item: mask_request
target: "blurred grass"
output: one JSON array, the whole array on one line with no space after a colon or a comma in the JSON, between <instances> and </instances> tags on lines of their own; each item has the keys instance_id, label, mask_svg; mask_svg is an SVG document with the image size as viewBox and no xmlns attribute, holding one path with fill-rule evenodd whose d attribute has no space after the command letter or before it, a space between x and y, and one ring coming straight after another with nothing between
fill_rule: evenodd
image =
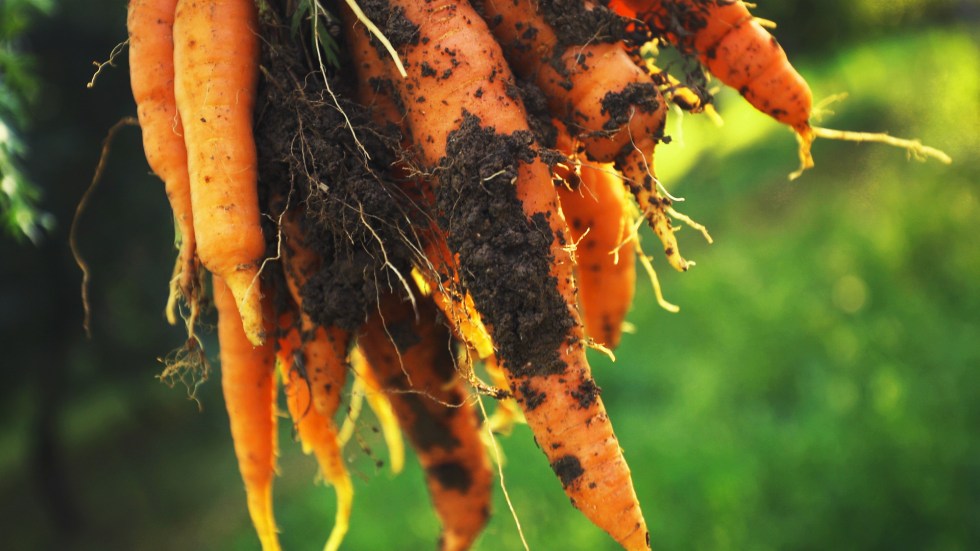
<instances>
[{"instance_id":1,"label":"blurred grass","mask_svg":"<svg viewBox=\"0 0 980 551\"><path fill-rule=\"evenodd\" d=\"M630 465L656 549L901 549L962 550L980 548L980 450L975 433L980 423L980 250L973 239L980 222L977 184L980 180L980 54L970 29L943 29L898 36L799 64L818 98L846 90L850 95L822 125L916 137L951 154L953 166L907 161L904 152L880 146L817 141L814 151L818 166L793 184L785 181L796 160L793 135L726 92L718 100L726 125L718 129L701 117L684 117L682 133L669 124L676 141L658 150L657 171L669 187L688 198L679 209L709 226L717 242L709 247L688 229L680 233L685 254L700 264L688 274L673 274L655 257L668 299L682 307L676 316L658 309L643 278L631 316L638 334L626 336L615 365L596 355L596 375ZM217 384L203 388L204 412L148 377L76 396L67 408L68 462L74 493L86 521L81 533L66 543L51 534L33 491L23 448L27 425L7 424L0 436L0 514L12 549L256 549L257 543L248 520ZM386 454L369 417L348 451L357 491L348 549L432 549L438 532L417 464L410 457L404 474L394 478L374 464ZM532 549L616 549L612 543L571 507L525 426L503 441L505 481ZM315 464L298 451L284 425L276 507L286 549L317 549L325 541L333 516L332 490L313 484ZM499 488L492 521L477 547L484 551L522 548Z\"/></svg>"}]
</instances>

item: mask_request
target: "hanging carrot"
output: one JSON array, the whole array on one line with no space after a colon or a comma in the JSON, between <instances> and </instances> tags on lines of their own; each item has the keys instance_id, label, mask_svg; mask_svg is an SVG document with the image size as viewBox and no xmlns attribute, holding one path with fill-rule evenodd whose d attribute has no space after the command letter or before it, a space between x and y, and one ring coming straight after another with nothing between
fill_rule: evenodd
<instances>
[{"instance_id":1,"label":"hanging carrot","mask_svg":"<svg viewBox=\"0 0 980 551\"><path fill-rule=\"evenodd\" d=\"M711 73L724 83L738 91L754 107L794 129L800 137L800 149L801 171L813 166L810 148L815 135L810 123L812 95L807 83L790 63L785 52L776 39L751 15L745 2L737 0L611 0L609 7L627 16L641 19L657 32L685 50L695 52Z\"/></svg>"},{"instance_id":2,"label":"hanging carrot","mask_svg":"<svg viewBox=\"0 0 980 551\"><path fill-rule=\"evenodd\" d=\"M179 288L186 299L195 302L198 295L196 245L187 168L187 156L183 136L183 130L174 95L174 55L173 28L177 0L131 0L128 9L127 25L129 34L130 68L131 85L142 132L145 155L151 168L165 183L165 188L181 237L177 274Z\"/></svg>"},{"instance_id":3,"label":"hanging carrot","mask_svg":"<svg viewBox=\"0 0 980 551\"><path fill-rule=\"evenodd\" d=\"M219 277L213 277L213 298L218 312L218 335L220 350L222 388L230 422L235 451L246 490L249 512L264 551L276 551L280 548L273 514L272 489L277 450L276 439L276 415L275 400L277 392L274 375L275 353L272 342L254 348L245 335L235 299L226 285Z\"/></svg>"},{"instance_id":4,"label":"hanging carrot","mask_svg":"<svg viewBox=\"0 0 980 551\"><path fill-rule=\"evenodd\" d=\"M326 414L313 405L310 370L326 370L331 378L342 381L346 367L345 356L314 357L306 351L311 348L330 349L331 345L318 343L311 347L310 341L324 338L327 333L318 331L304 337L297 326L296 314L292 310L280 315L280 336L278 343L277 357L285 384L284 388L287 400L287 406L305 453L315 455L325 480L336 489L338 503L333 527L323 551L336 551L340 546L349 527L352 507L353 487L343 459L332 414ZM320 365L311 361L321 360Z\"/></svg>"},{"instance_id":5,"label":"hanging carrot","mask_svg":"<svg viewBox=\"0 0 980 551\"><path fill-rule=\"evenodd\" d=\"M561 206L569 225L571 237L575 245L579 299L583 313L586 334L605 347L615 349L619 344L623 321L632 303L636 279L635 255L630 218L627 211L625 191L620 178L612 165L584 165L581 169L581 182L576 189L558 188Z\"/></svg>"},{"instance_id":6,"label":"hanging carrot","mask_svg":"<svg viewBox=\"0 0 980 551\"><path fill-rule=\"evenodd\" d=\"M253 0L178 0L173 30L176 104L183 124L198 256L205 267L225 281L235 298L242 316L245 332L252 344L259 345L265 340L258 276L259 264L265 252L265 242L261 231L257 189L257 164L252 124L258 69L258 33L256 5Z\"/></svg>"},{"instance_id":7,"label":"hanging carrot","mask_svg":"<svg viewBox=\"0 0 980 551\"><path fill-rule=\"evenodd\" d=\"M457 375L449 331L436 321L436 310L430 300L419 300L417 310L399 296L389 293L381 298L378 311L371 316L358 335L358 344L370 371L374 371L383 391L387 393L400 423L416 451L425 473L430 494L443 528L439 543L439 551L464 551L470 548L489 517L491 475L490 466L480 436L476 412L468 401L464 383Z\"/></svg>"}]
</instances>

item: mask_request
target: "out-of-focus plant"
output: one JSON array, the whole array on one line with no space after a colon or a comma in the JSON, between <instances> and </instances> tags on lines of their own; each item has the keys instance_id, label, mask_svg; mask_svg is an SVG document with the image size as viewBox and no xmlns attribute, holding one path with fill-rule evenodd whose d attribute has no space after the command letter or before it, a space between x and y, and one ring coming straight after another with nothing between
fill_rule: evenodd
<instances>
[{"instance_id":1,"label":"out-of-focus plant","mask_svg":"<svg viewBox=\"0 0 980 551\"><path fill-rule=\"evenodd\" d=\"M52 229L54 222L53 216L39 209L37 205L41 195L39 190L28 178L22 170L20 161L26 153L26 149L18 134L29 124L29 113L32 99L37 96L38 83L34 75L32 59L18 49L19 40L38 16L50 13L54 5L52 0L6 0L0 3L0 216L10 232L18 237L25 236L37 244L44 230Z\"/></svg>"}]
</instances>

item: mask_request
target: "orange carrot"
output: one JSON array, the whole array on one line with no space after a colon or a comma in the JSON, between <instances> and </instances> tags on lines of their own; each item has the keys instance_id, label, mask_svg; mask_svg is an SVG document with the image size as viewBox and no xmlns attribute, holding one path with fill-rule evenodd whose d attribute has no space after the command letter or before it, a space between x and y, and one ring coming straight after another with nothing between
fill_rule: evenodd
<instances>
[{"instance_id":1,"label":"orange carrot","mask_svg":"<svg viewBox=\"0 0 980 551\"><path fill-rule=\"evenodd\" d=\"M459 256L461 283L470 294L498 349L511 385L537 441L576 507L629 550L648 549L647 532L627 467L586 361L581 321L577 314L571 257L564 247L569 237L547 166L534 157L527 116L512 87L514 83L498 43L491 38L485 23L468 3L457 0L432 4L403 0L389 3L397 12L367 14L375 21L406 20L418 30L402 40L392 40L410 76L393 79L423 164L438 174L437 203L451 251ZM347 26L355 25L348 14Z\"/></svg>"},{"instance_id":2,"label":"orange carrot","mask_svg":"<svg viewBox=\"0 0 980 551\"><path fill-rule=\"evenodd\" d=\"M181 291L187 300L194 301L197 295L196 268L196 245L187 168L187 156L183 136L183 130L174 95L174 60L173 27L177 0L130 0L127 23L129 37L131 86L143 135L144 151L151 169L164 181L166 191L181 237L177 275Z\"/></svg>"},{"instance_id":3,"label":"orange carrot","mask_svg":"<svg viewBox=\"0 0 980 551\"><path fill-rule=\"evenodd\" d=\"M599 163L615 162L645 217L661 241L668 260L675 269L685 272L691 264L681 256L671 221L671 201L660 194L653 168L654 149L663 136L667 105L648 73L633 63L621 42L592 42L580 45L562 43L554 30L529 0L517 0L513 2L486 2L483 17L495 22L492 29L498 41L507 48L505 53L518 74L535 82L548 98L551 114L565 124L572 135L580 140L588 158ZM585 7L590 10L605 10L586 2ZM522 31L529 25L535 29L534 34Z\"/></svg>"},{"instance_id":4,"label":"orange carrot","mask_svg":"<svg viewBox=\"0 0 980 551\"><path fill-rule=\"evenodd\" d=\"M436 310L429 300L419 301L417 311L399 296L389 294L381 298L378 312L373 312L358 336L358 344L370 369L374 372L383 390L387 393L401 425L416 451L426 475L427 484L438 516L443 527L439 545L440 551L462 551L469 549L488 519L490 503L491 470L479 433L479 423L462 381L456 374L449 330L436 321Z\"/></svg>"},{"instance_id":5,"label":"orange carrot","mask_svg":"<svg viewBox=\"0 0 980 551\"><path fill-rule=\"evenodd\" d=\"M346 369L345 355L328 356L321 358L315 357L307 351L314 348L331 349L331 344L318 344L311 346L310 339L317 340L327 337L325 332L317 331L305 341L296 323L296 315L292 311L280 315L280 335L277 356L285 386L288 409L304 451L315 455L324 478L336 489L338 502L333 528L325 546L324 551L336 551L340 546L349 527L352 505L353 487L343 459L332 414L325 414L313 405L310 370L325 370L328 377L343 382ZM316 365L311 360L325 360L326 365ZM340 395L339 385L333 394Z\"/></svg>"},{"instance_id":6,"label":"orange carrot","mask_svg":"<svg viewBox=\"0 0 980 551\"><path fill-rule=\"evenodd\" d=\"M272 500L272 487L277 452L276 437L276 399L277 389L274 377L275 352L271 342L255 348L245 335L235 299L224 282L218 277L213 277L214 300L218 313L218 333L220 352L222 387L228 413L235 450L246 491L249 512L264 551L280 550L273 513Z\"/></svg>"},{"instance_id":7,"label":"orange carrot","mask_svg":"<svg viewBox=\"0 0 980 551\"><path fill-rule=\"evenodd\" d=\"M486 358L493 353L492 343L472 303L472 297L461 290L456 258L448 249L445 234L434 222L418 230L424 247L425 265L414 272L418 277L416 283L432 296L437 305L447 317L457 337L464 341L481 358ZM393 125L399 128L403 137L402 147L410 150L412 146L410 132L393 96L395 92L385 64L367 34L356 29L349 29L347 37L358 82L358 93L361 103L370 108L376 123L383 125ZM406 163L398 163L391 167L390 174L394 180L401 182L419 197L421 203L432 206L435 201L430 180L420 177L411 177Z\"/></svg>"},{"instance_id":8,"label":"orange carrot","mask_svg":"<svg viewBox=\"0 0 980 551\"><path fill-rule=\"evenodd\" d=\"M306 310L302 295L302 290L310 276L321 267L321 258L310 249L303 239L298 212L292 211L282 218L284 268L288 289L293 299L299 306L300 328L304 336L303 353L305 357L304 365L312 391L313 405L323 416L332 417L339 405L341 392L345 384L347 349L351 339L349 332L337 327L323 327L315 323Z\"/></svg>"},{"instance_id":9,"label":"orange carrot","mask_svg":"<svg viewBox=\"0 0 980 551\"><path fill-rule=\"evenodd\" d=\"M576 189L558 188L561 206L569 225L572 241L577 244L575 251L580 300L587 335L606 347L613 349L619 345L622 324L632 303L636 278L635 263L635 249L632 242L630 218L627 213L625 191L620 178L612 165L583 165L581 172L581 182Z\"/></svg>"},{"instance_id":10,"label":"orange carrot","mask_svg":"<svg viewBox=\"0 0 980 551\"><path fill-rule=\"evenodd\" d=\"M256 5L253 0L178 0L174 28L175 100L183 123L198 255L203 265L226 282L239 306L246 334L253 345L261 344L265 338L258 278L259 263L265 251L258 206L256 153L252 130L252 119L258 71L258 45Z\"/></svg>"},{"instance_id":11,"label":"orange carrot","mask_svg":"<svg viewBox=\"0 0 980 551\"><path fill-rule=\"evenodd\" d=\"M751 105L779 121L792 127L800 136L801 170L813 166L810 147L815 135L809 123L811 113L812 97L808 84L790 63L783 49L776 40L750 13L745 3L739 0L611 0L610 7L627 16L641 18L654 28L665 32L668 39L697 54L709 71L726 84L739 91Z\"/></svg>"}]
</instances>

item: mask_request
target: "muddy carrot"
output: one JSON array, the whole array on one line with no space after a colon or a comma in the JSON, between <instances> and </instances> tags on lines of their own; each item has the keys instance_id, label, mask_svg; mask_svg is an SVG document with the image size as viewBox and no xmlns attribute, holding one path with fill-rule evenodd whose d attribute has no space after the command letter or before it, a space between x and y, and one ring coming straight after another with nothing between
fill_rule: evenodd
<instances>
[{"instance_id":1,"label":"muddy carrot","mask_svg":"<svg viewBox=\"0 0 980 551\"><path fill-rule=\"evenodd\" d=\"M499 351L510 383L538 442L576 507L628 549L647 549L647 532L626 464L598 394L585 355L581 322L577 314L571 258L565 247L569 234L557 206L557 198L547 166L535 157L533 137L513 79L497 42L490 38L486 25L468 3L455 1L429 4L406 1L393 2L368 14L373 21L394 21L414 31L401 36L387 32L410 74L406 79L393 79L423 164L438 173L435 197L451 252L459 255L461 283L470 294Z\"/></svg>"},{"instance_id":2,"label":"muddy carrot","mask_svg":"<svg viewBox=\"0 0 980 551\"><path fill-rule=\"evenodd\" d=\"M436 309L429 300L418 301L417 311L399 295L389 294L381 298L378 312L372 314L358 336L358 343L369 369L375 373L383 391L387 393L403 429L416 451L425 473L430 495L443 528L439 545L440 551L462 551L469 549L488 519L490 503L491 469L479 433L479 424L463 383L456 372L449 330L436 320Z\"/></svg>"}]
</instances>

